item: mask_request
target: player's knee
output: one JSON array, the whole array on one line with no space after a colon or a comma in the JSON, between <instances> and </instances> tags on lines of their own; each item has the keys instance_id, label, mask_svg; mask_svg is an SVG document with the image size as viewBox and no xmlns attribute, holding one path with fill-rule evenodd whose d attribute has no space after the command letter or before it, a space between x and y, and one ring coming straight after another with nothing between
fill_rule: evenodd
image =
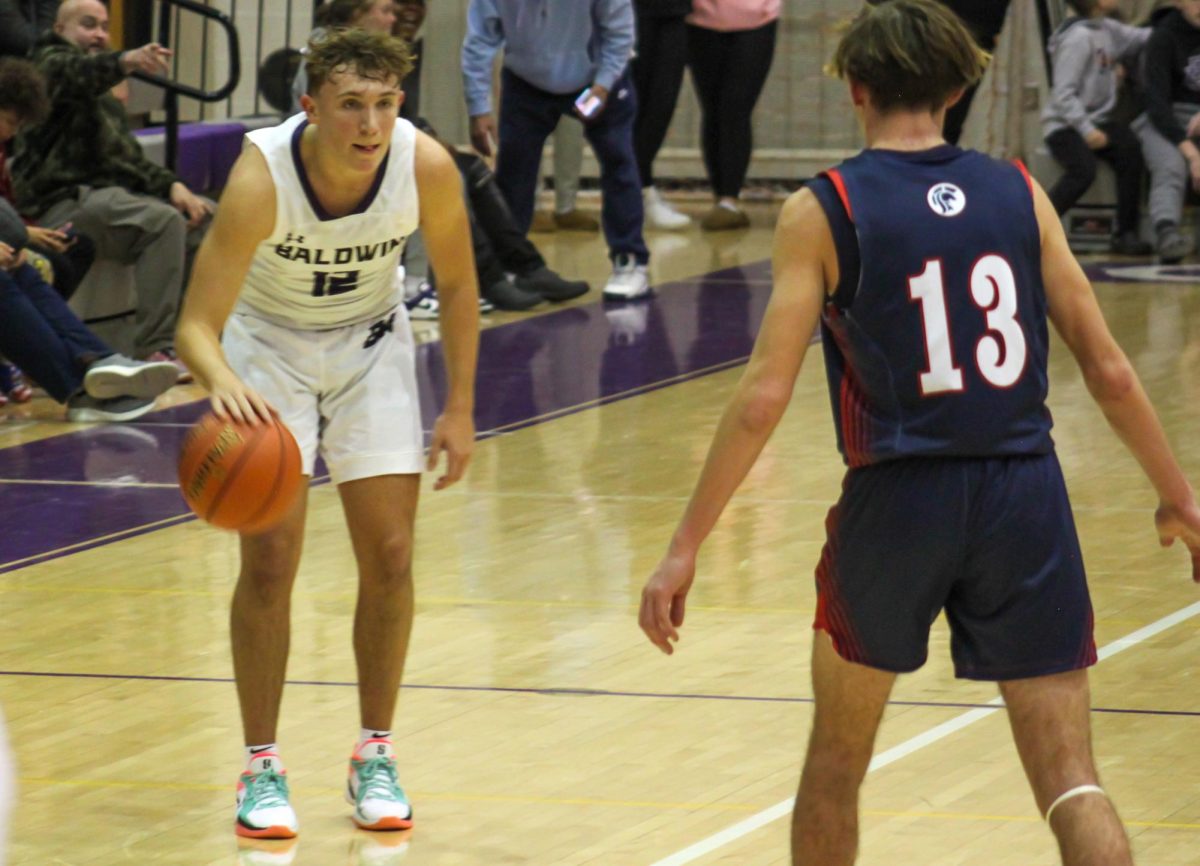
<instances>
[{"instance_id":1,"label":"player's knee","mask_svg":"<svg viewBox=\"0 0 1200 866\"><path fill-rule=\"evenodd\" d=\"M856 792L863 780L870 757L869 751L864 754L845 743L836 744L826 743L810 750L804 766L804 776L811 781L816 790L832 796L840 796Z\"/></svg>"},{"instance_id":2,"label":"player's knee","mask_svg":"<svg viewBox=\"0 0 1200 866\"><path fill-rule=\"evenodd\" d=\"M411 535L397 534L382 540L376 547L373 553L372 567L363 570L364 579L375 582L382 589L396 589L410 583L412 578L412 557L413 547Z\"/></svg>"},{"instance_id":3,"label":"player's knee","mask_svg":"<svg viewBox=\"0 0 1200 866\"><path fill-rule=\"evenodd\" d=\"M296 555L290 539L279 538L266 542L257 542L252 552L243 555L239 584L241 589L254 595L256 602L263 604L275 603L286 599L290 594L295 575Z\"/></svg>"}]
</instances>

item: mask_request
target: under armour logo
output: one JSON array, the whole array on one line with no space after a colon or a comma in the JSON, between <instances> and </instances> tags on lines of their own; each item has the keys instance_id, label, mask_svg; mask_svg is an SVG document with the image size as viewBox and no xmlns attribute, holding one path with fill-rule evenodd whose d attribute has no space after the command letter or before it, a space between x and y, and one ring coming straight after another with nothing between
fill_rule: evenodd
<instances>
[{"instance_id":1,"label":"under armour logo","mask_svg":"<svg viewBox=\"0 0 1200 866\"><path fill-rule=\"evenodd\" d=\"M304 235L294 234L288 231L284 244L303 244L305 241Z\"/></svg>"},{"instance_id":2,"label":"under armour logo","mask_svg":"<svg viewBox=\"0 0 1200 866\"><path fill-rule=\"evenodd\" d=\"M380 341L385 335L393 331L394 322L396 313L392 313L387 319L376 322L370 325L369 334L362 348L370 348Z\"/></svg>"}]
</instances>

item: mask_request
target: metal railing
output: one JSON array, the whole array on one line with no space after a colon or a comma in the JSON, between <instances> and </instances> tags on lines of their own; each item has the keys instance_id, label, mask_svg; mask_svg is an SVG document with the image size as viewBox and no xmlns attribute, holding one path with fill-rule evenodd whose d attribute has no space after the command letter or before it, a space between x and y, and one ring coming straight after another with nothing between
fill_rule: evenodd
<instances>
[{"instance_id":1,"label":"metal railing","mask_svg":"<svg viewBox=\"0 0 1200 866\"><path fill-rule=\"evenodd\" d=\"M134 78L164 89L165 131L165 165L173 171L177 166L179 114L179 99L180 95L202 102L217 102L227 98L240 82L240 55L237 29L226 14L194 0L161 0L156 41L165 46L171 46L172 18L175 24L175 32L179 30L178 17L181 9L190 11L218 24L226 35L229 61L228 78L224 85L214 90L205 90L164 77L134 71ZM207 57L207 28L205 28L202 48L203 56Z\"/></svg>"}]
</instances>

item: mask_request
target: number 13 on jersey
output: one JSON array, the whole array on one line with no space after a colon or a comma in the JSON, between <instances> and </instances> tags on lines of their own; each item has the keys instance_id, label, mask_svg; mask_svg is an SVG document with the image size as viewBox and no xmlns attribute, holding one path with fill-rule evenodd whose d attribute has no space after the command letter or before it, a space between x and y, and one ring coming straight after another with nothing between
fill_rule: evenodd
<instances>
[{"instance_id":1,"label":"number 13 on jersey","mask_svg":"<svg viewBox=\"0 0 1200 866\"><path fill-rule=\"evenodd\" d=\"M1008 262L999 255L987 255L976 261L969 278L970 297L983 316L986 332L979 340L974 353L976 366L984 379L996 388L1008 388L1017 382L1025 368L1027 351L1025 335L1017 318L1017 294L1014 274ZM928 259L921 273L908 279L910 298L921 306L927 363L927 369L919 375L921 392L925 396L962 391L964 387L962 368L955 364L950 319L947 312L946 289L941 260Z\"/></svg>"}]
</instances>

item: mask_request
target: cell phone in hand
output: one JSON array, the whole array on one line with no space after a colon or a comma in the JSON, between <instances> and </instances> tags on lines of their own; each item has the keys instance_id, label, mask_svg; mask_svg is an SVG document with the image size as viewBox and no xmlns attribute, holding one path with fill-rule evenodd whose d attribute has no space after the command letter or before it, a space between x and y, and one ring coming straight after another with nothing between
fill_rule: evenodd
<instances>
[{"instance_id":1,"label":"cell phone in hand","mask_svg":"<svg viewBox=\"0 0 1200 866\"><path fill-rule=\"evenodd\" d=\"M579 95L575 101L574 106L577 113L585 119L591 119L597 112L601 105L601 99L593 93L590 87L584 89Z\"/></svg>"},{"instance_id":2,"label":"cell phone in hand","mask_svg":"<svg viewBox=\"0 0 1200 866\"><path fill-rule=\"evenodd\" d=\"M57 231L61 232L65 237L65 241L74 241L77 237L79 233L72 223L66 223L58 228Z\"/></svg>"}]
</instances>

